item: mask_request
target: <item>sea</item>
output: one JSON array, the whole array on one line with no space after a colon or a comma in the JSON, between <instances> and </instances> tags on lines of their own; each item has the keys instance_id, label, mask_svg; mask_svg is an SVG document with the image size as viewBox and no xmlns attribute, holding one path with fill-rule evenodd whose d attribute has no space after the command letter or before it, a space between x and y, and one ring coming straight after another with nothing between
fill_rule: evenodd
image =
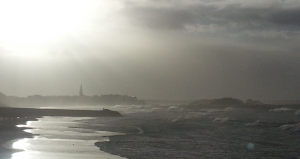
<instances>
[{"instance_id":1,"label":"sea","mask_svg":"<svg viewBox=\"0 0 300 159\"><path fill-rule=\"evenodd\" d=\"M243 107L244 106L196 107L192 108L174 105L168 105L164 106L156 105L130 106L119 105L108 107L86 106L74 107L71 109L78 109L99 110L106 108L120 112L125 116L121 117L54 117L46 116L39 118L35 121L29 121L25 124L16 126L25 128L25 131L32 134L33 138L23 138L9 141L5 146L15 149L23 150L17 152L12 155L11 159L72 159L76 158L95 159L175 159L221 159L300 159L300 107L279 106Z\"/></svg>"}]
</instances>

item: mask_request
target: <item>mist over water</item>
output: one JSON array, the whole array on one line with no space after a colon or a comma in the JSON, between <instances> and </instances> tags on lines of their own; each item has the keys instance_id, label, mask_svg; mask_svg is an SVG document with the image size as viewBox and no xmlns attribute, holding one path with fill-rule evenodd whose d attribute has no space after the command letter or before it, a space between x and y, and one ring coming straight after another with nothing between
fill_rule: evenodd
<instances>
[{"instance_id":1,"label":"mist over water","mask_svg":"<svg viewBox=\"0 0 300 159\"><path fill-rule=\"evenodd\" d=\"M300 82L300 56L299 52L300 34L300 0L171 0L53 0L49 1L33 0L29 2L22 0L5 1L0 0L0 117L1 143L18 136L23 138L5 143L7 147L24 150L14 153L11 159L68 159L79 158L92 159L96 158L115 159L130 158L134 159L199 158L252 159L256 158L273 159L300 159ZM146 102L147 99L193 101L185 106ZM24 125L19 125L26 133L20 131L14 125L39 115L38 121L29 121ZM12 154L6 148L0 148L0 156ZM52 116L97 116L96 118L56 117ZM279 106L264 104L260 102L276 104L296 104ZM234 106L228 106L228 99L236 102ZM214 99L208 104L206 99ZM77 109L75 110L57 110L59 109Z\"/></svg>"}]
</instances>

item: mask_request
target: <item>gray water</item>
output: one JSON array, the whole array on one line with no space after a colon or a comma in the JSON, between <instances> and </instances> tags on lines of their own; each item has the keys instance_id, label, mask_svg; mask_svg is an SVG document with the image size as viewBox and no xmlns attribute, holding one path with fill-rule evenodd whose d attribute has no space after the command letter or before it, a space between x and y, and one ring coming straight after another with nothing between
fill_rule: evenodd
<instances>
[{"instance_id":1,"label":"gray water","mask_svg":"<svg viewBox=\"0 0 300 159\"><path fill-rule=\"evenodd\" d=\"M96 144L103 150L112 153L135 159L153 159L175 158L190 159L197 158L204 159L219 158L238 159L236 158L246 159L262 158L269 159L295 159L300 158L300 120L298 108L276 108L272 107L260 108L253 107L239 108L230 107L189 109L182 107L171 106L169 107L149 107L143 108L144 112L139 108L128 108L123 111L128 113L127 116L121 119L113 119L100 121L99 119L86 120L86 122L93 123L102 123L101 128L111 130L122 132L127 132L127 135L121 136L111 136L109 142L101 142ZM129 109L134 109L133 113L129 113Z\"/></svg>"},{"instance_id":2,"label":"gray water","mask_svg":"<svg viewBox=\"0 0 300 159\"><path fill-rule=\"evenodd\" d=\"M38 158L49 159L53 158L57 159L84 158L89 159L98 158L118 159L122 158L143 159L154 159L174 158L191 159L195 158L206 159L217 158L236 159L240 158L247 159L261 158L268 159L300 159L300 115L298 108L276 108L272 107L262 108L253 108L249 107L243 108L226 107L216 108L189 108L174 106L157 107L149 106L115 106L109 108L121 112L125 116L120 118L88 118L46 117L41 118L37 121L28 122L24 127L33 128L26 131L37 135L33 138L21 139L13 143L13 147L25 150L14 154L12 159L34 159Z\"/></svg>"}]
</instances>

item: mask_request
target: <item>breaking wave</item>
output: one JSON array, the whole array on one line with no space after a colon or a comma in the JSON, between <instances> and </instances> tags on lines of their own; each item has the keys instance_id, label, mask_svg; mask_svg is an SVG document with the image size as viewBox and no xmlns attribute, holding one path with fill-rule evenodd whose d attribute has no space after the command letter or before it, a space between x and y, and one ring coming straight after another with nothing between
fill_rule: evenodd
<instances>
[{"instance_id":1,"label":"breaking wave","mask_svg":"<svg viewBox=\"0 0 300 159\"><path fill-rule=\"evenodd\" d=\"M300 123L296 123L298 124L286 124L279 127L280 129L284 130L288 130L293 131L300 132Z\"/></svg>"},{"instance_id":2,"label":"breaking wave","mask_svg":"<svg viewBox=\"0 0 300 159\"><path fill-rule=\"evenodd\" d=\"M270 112L274 111L272 112L286 111L292 111L294 110L289 108L283 107L281 108L277 108L269 110Z\"/></svg>"}]
</instances>

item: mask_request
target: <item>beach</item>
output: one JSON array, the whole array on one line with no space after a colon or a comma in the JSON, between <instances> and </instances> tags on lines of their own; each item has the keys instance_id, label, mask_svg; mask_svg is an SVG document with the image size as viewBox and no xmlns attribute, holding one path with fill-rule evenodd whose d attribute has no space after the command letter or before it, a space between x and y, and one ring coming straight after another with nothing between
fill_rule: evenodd
<instances>
[{"instance_id":1,"label":"beach","mask_svg":"<svg viewBox=\"0 0 300 159\"><path fill-rule=\"evenodd\" d=\"M0 159L20 159L24 158L37 159L50 159L54 158L59 159L88 158L86 159L116 159L135 158L139 159L166 158L198 158L202 159L213 158L246 158L250 159L257 158L279 159L292 158L299 158L299 129L300 118L299 113L299 107L288 106L288 107L277 106L255 107L213 107L189 108L177 106L156 107L150 106L124 106L119 108L115 105L114 109L125 115L119 118L105 117L86 117L44 116L33 119L25 119L7 120L1 121L1 143L18 138L21 138L15 142L14 147L19 147L24 150L16 153L9 157L14 151L2 148ZM17 127L15 125L24 123L24 125Z\"/></svg>"},{"instance_id":2,"label":"beach","mask_svg":"<svg viewBox=\"0 0 300 159\"><path fill-rule=\"evenodd\" d=\"M0 121L0 158L3 159L10 159L12 154L22 150L11 149L7 148L9 144L9 143L6 142L16 139L23 138L29 138L33 136L29 133L22 131L25 129L21 127L17 127L16 125L25 124L28 120L33 121L37 119L35 117L31 117L29 118L25 118L9 119L5 119L1 118Z\"/></svg>"},{"instance_id":3,"label":"beach","mask_svg":"<svg viewBox=\"0 0 300 159\"><path fill-rule=\"evenodd\" d=\"M113 156L100 151L94 144L96 142L100 140L106 140L106 136L113 135L113 132L93 131L85 130L80 128L76 129L70 128L76 126L78 120L90 118L117 117L123 116L120 113L106 109L97 110L75 110L53 109L14 108L9 107L0 107L0 142L1 146L0 151L0 159L18 159L26 156L32 159L42 157L35 154L37 153L50 158L59 154L61 154L61 158L65 159L68 158L73 158L75 153L69 153L74 152L83 151L76 155L83 155L83 157L92 158L99 156L106 158L118 158L117 156Z\"/></svg>"},{"instance_id":4,"label":"beach","mask_svg":"<svg viewBox=\"0 0 300 159\"><path fill-rule=\"evenodd\" d=\"M37 159L43 158L44 159L54 159L52 158L61 159L85 158L92 159L124 159L124 158L101 151L93 144L96 142L108 140L108 136L118 135L122 135L122 133L107 131L103 131L100 129L90 129L82 128L78 125L80 120L94 119L98 117L60 117L42 116L32 120L28 120L3 121L3 122L7 128L2 131L1 137L3 145L0 157L2 159L20 159L24 158ZM18 124L18 128L14 126ZM14 149L15 150L6 149L8 148Z\"/></svg>"}]
</instances>

